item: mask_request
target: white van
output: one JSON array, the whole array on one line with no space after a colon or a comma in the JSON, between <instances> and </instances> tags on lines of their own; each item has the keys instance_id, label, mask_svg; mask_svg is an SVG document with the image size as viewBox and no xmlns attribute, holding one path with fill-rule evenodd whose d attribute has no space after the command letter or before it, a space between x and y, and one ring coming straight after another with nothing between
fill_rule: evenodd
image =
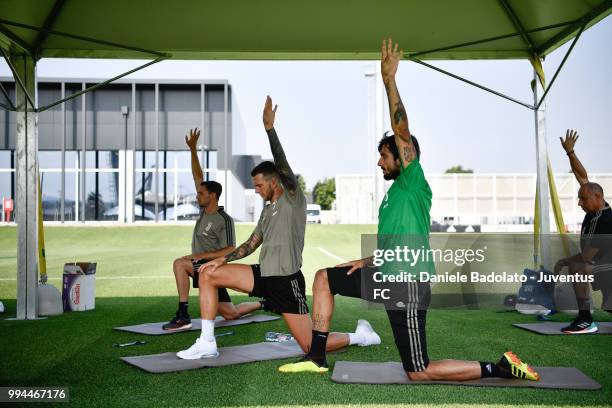
<instances>
[{"instance_id":1,"label":"white van","mask_svg":"<svg viewBox=\"0 0 612 408\"><path fill-rule=\"evenodd\" d=\"M316 223L320 224L321 222L321 206L317 204L307 204L306 215L306 219L307 223Z\"/></svg>"}]
</instances>

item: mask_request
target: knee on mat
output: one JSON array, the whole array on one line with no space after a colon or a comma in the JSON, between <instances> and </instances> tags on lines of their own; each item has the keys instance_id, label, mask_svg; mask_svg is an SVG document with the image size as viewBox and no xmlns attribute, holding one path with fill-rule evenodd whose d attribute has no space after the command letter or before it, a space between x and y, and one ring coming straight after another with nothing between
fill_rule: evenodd
<instances>
[{"instance_id":1,"label":"knee on mat","mask_svg":"<svg viewBox=\"0 0 612 408\"><path fill-rule=\"evenodd\" d=\"M313 292L320 291L329 291L329 285L328 280L327 269L321 269L316 272L315 277L313 283Z\"/></svg>"},{"instance_id":2,"label":"knee on mat","mask_svg":"<svg viewBox=\"0 0 612 408\"><path fill-rule=\"evenodd\" d=\"M235 320L239 318L240 318L240 313L239 315L238 311L220 311L221 316L226 320Z\"/></svg>"},{"instance_id":3,"label":"knee on mat","mask_svg":"<svg viewBox=\"0 0 612 408\"><path fill-rule=\"evenodd\" d=\"M427 381L431 380L426 370L418 372L412 372L406 371L406 373L408 377L411 381Z\"/></svg>"}]
</instances>

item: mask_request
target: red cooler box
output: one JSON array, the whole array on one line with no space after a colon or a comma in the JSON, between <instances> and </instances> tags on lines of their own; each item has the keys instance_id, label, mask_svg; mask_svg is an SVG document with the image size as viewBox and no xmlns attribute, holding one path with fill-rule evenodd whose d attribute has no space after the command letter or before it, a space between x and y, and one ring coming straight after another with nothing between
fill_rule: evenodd
<instances>
[{"instance_id":1,"label":"red cooler box","mask_svg":"<svg viewBox=\"0 0 612 408\"><path fill-rule=\"evenodd\" d=\"M96 262L79 262L77 263L66 263L64 266L62 292L63 308L64 312L93 310L95 307L95 284Z\"/></svg>"}]
</instances>

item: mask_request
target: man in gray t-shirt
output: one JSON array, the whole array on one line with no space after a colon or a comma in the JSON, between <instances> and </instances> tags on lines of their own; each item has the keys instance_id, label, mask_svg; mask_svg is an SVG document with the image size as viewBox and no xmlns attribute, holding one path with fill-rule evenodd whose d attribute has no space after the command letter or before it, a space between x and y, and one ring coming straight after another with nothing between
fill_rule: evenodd
<instances>
[{"instance_id":1,"label":"man in gray t-shirt","mask_svg":"<svg viewBox=\"0 0 612 408\"><path fill-rule=\"evenodd\" d=\"M225 212L223 207L218 205L218 201L222 193L222 185L214 181L203 181L203 174L197 155L196 145L200 132L195 128L185 140L191 151L191 163L192 173L197 193L196 198L201 211L193 232L191 248L191 253L175 260L173 266L179 298L178 309L173 319L162 326L164 330L186 330L191 328L191 320L188 312L189 278L192 277L194 289L198 287L198 269L206 262L229 253L235 249L235 231L233 219ZM261 302L247 302L234 306L226 288L219 288L217 295L219 301L217 311L227 320L238 318L245 314L261 308Z\"/></svg>"},{"instance_id":2,"label":"man in gray t-shirt","mask_svg":"<svg viewBox=\"0 0 612 408\"><path fill-rule=\"evenodd\" d=\"M272 102L269 96L264 106L263 121L275 162L264 161L254 168L251 173L256 192L267 202L256 227L249 239L235 250L203 265L199 275L202 330L200 338L189 349L178 352L177 357L185 359L194 359L214 357L218 355L214 332L214 321L218 298L217 294L218 288L229 288L264 299L265 309L281 314L292 334L305 352L310 348L312 323L308 311L305 293L305 281L301 270L306 218L306 200L286 157L274 127L276 107L272 110ZM328 342L328 350L334 350L349 345L349 334L331 333ZM243 258L255 251L261 245L259 265L225 264Z\"/></svg>"}]
</instances>

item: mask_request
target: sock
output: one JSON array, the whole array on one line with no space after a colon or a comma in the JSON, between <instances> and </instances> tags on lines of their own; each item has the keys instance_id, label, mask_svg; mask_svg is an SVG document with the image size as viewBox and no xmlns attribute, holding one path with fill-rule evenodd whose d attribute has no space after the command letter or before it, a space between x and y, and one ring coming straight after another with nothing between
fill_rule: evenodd
<instances>
[{"instance_id":1,"label":"sock","mask_svg":"<svg viewBox=\"0 0 612 408\"><path fill-rule=\"evenodd\" d=\"M178 309L179 313L183 316L188 316L188 301L184 302L180 302L180 300L178 304Z\"/></svg>"},{"instance_id":2,"label":"sock","mask_svg":"<svg viewBox=\"0 0 612 408\"><path fill-rule=\"evenodd\" d=\"M326 345L329 332L323 332L312 330L312 339L311 348L308 354L309 358L313 360L316 363L320 365L325 363L326 351Z\"/></svg>"},{"instance_id":3,"label":"sock","mask_svg":"<svg viewBox=\"0 0 612 408\"><path fill-rule=\"evenodd\" d=\"M363 334L353 333L348 333L349 337L349 345L356 345L363 344L365 341L364 335Z\"/></svg>"},{"instance_id":4,"label":"sock","mask_svg":"<svg viewBox=\"0 0 612 408\"><path fill-rule=\"evenodd\" d=\"M200 338L205 341L213 341L215 340L214 333L214 320L206 320L202 319L201 322L201 333Z\"/></svg>"},{"instance_id":5,"label":"sock","mask_svg":"<svg viewBox=\"0 0 612 408\"><path fill-rule=\"evenodd\" d=\"M504 378L513 378L508 369L503 370L498 363L490 362L486 362L480 361L481 371L481 378L497 377Z\"/></svg>"},{"instance_id":6,"label":"sock","mask_svg":"<svg viewBox=\"0 0 612 408\"><path fill-rule=\"evenodd\" d=\"M578 316L581 320L592 321L592 317L590 311L590 302L588 298L585 299L581 298L577 299L577 300L579 311Z\"/></svg>"}]
</instances>

